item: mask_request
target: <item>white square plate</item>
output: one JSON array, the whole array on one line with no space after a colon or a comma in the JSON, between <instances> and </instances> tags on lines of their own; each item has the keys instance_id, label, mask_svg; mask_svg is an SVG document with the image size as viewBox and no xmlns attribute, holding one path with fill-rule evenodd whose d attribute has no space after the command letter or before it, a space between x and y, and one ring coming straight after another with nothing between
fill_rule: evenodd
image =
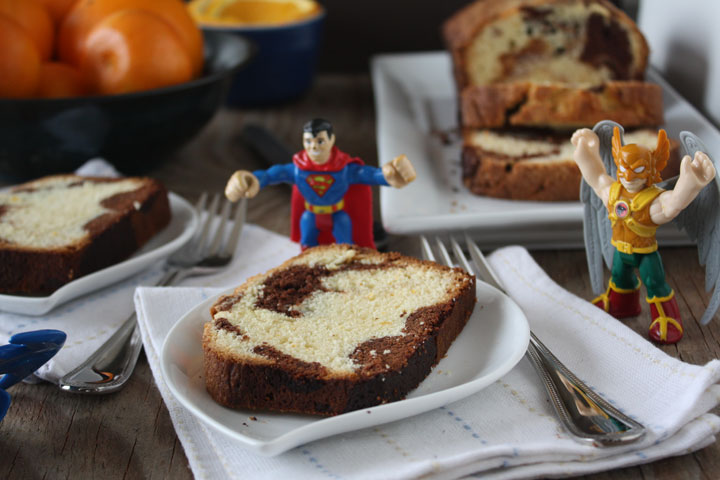
<instances>
[{"instance_id":1,"label":"white square plate","mask_svg":"<svg viewBox=\"0 0 720 480\"><path fill-rule=\"evenodd\" d=\"M211 320L209 311L216 298L211 298L194 308L175 324L165 339L160 356L163 377L178 401L203 422L241 443L247 449L263 455L275 455L314 440L349 431L356 430L413 416L464 398L488 386L512 369L525 353L529 340L529 328L526 317L516 304L499 291L482 282L477 282L477 303L470 319L447 353L426 379L403 400L326 418L306 415L273 413L230 409L217 404L206 391L203 370L203 355L201 343L203 325Z\"/></svg>"},{"instance_id":2,"label":"white square plate","mask_svg":"<svg viewBox=\"0 0 720 480\"><path fill-rule=\"evenodd\" d=\"M473 195L462 185L460 166L461 141L457 133L457 103L449 55L443 51L422 53L382 55L374 57L371 66L376 106L378 155L379 163L383 164L400 154L406 154L417 168L417 180L403 189L383 188L380 192L382 219L385 228L389 233L411 235L452 231L470 231L481 246L491 248L516 242L531 248L583 247L582 204L578 202L538 202L498 199ZM665 129L672 138L677 138L680 130L689 130L699 136L711 152L720 152L720 132L656 73L649 70L647 79L662 86L665 115ZM669 224L658 229L658 238L662 246L688 244L687 236Z\"/></svg>"}]
</instances>

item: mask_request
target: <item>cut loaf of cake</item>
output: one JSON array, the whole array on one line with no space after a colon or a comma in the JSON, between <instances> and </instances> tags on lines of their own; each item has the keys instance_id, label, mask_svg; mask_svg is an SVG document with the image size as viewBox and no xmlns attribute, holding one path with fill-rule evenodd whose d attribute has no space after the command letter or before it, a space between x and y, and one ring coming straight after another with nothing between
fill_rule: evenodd
<instances>
[{"instance_id":1,"label":"cut loaf of cake","mask_svg":"<svg viewBox=\"0 0 720 480\"><path fill-rule=\"evenodd\" d=\"M490 130L468 130L464 132L462 158L462 172L464 185L475 194L502 198L547 201L578 201L581 175L573 159L574 148L568 135L560 134L541 135L536 132L519 133ZM626 144L634 143L653 149L657 143L657 129L641 129L625 132L624 139ZM663 178L668 178L677 174L679 170L679 142L671 139L671 157L662 173Z\"/></svg>"},{"instance_id":2,"label":"cut loaf of cake","mask_svg":"<svg viewBox=\"0 0 720 480\"><path fill-rule=\"evenodd\" d=\"M648 55L648 47L643 35L629 17L607 0L478 0L459 11L443 24L445 43L451 55L458 96L460 122L464 137L462 159L464 184L474 194L501 198L544 201L579 200L580 173L572 159L572 150L569 140L573 129L592 126L600 120L614 120L626 128L655 127L663 123L662 91L660 86L643 81ZM637 134L655 138L650 131Z\"/></svg>"},{"instance_id":3,"label":"cut loaf of cake","mask_svg":"<svg viewBox=\"0 0 720 480\"><path fill-rule=\"evenodd\" d=\"M533 127L560 129L571 129L590 126L602 120L612 120L621 124L626 128L659 125L663 123L663 112L662 91L659 85L636 81L612 81L596 87L588 88L555 84L515 83L509 84L468 86L460 94L460 114L463 127L470 128Z\"/></svg>"},{"instance_id":4,"label":"cut loaf of cake","mask_svg":"<svg viewBox=\"0 0 720 480\"><path fill-rule=\"evenodd\" d=\"M128 178L114 179L81 177L73 175L57 175L46 177L18 186L6 193L0 193L0 292L6 294L48 294L70 281L123 260L129 256L170 222L170 210L166 189L158 182L148 178Z\"/></svg>"},{"instance_id":5,"label":"cut loaf of cake","mask_svg":"<svg viewBox=\"0 0 720 480\"><path fill-rule=\"evenodd\" d=\"M454 72L459 91L470 85L480 85L521 82L568 84L582 86L596 86L612 80L643 80L649 51L646 41L632 20L620 10L606 0L478 0L460 10L443 24L443 34L446 45L453 58Z\"/></svg>"},{"instance_id":6,"label":"cut loaf of cake","mask_svg":"<svg viewBox=\"0 0 720 480\"><path fill-rule=\"evenodd\" d=\"M309 249L266 273L251 278L231 295L220 297L211 309L212 321L205 324L203 337L204 369L207 392L220 404L234 408L257 409L325 415L334 415L401 399L421 382L444 355L467 321L475 305L475 278L465 272L393 253L384 254L357 246L333 244Z\"/></svg>"}]
</instances>

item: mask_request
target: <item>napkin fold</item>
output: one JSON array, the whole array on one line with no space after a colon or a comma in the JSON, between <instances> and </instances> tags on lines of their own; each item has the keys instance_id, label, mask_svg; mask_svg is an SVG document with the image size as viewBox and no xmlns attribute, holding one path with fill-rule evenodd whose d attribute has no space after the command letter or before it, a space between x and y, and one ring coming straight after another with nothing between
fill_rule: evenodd
<instances>
[{"instance_id":1,"label":"napkin fold","mask_svg":"<svg viewBox=\"0 0 720 480\"><path fill-rule=\"evenodd\" d=\"M507 479L578 475L650 462L661 458L688 453L713 443L720 426L720 418L708 412L720 402L720 361L714 360L703 366L690 365L667 355L615 319L558 286L540 269L525 249L513 246L496 251L489 259L508 292L527 314L532 329L554 353L593 389L629 415L646 425L650 432L639 442L625 446L601 448L579 443L569 436L556 418L538 377L525 358L501 379L480 392L455 403L407 419L315 441L269 459L245 450L239 443L202 423L177 402L162 377L159 360L162 344L171 326L195 304L220 292L210 285L238 286L249 276L279 263L292 253L289 248L270 255L267 243L240 243L257 248L254 255L245 258L220 281L208 283L204 288L137 288L135 302L148 360L196 478L344 478L417 478L448 479L479 475L484 478Z\"/></svg>"}]
</instances>

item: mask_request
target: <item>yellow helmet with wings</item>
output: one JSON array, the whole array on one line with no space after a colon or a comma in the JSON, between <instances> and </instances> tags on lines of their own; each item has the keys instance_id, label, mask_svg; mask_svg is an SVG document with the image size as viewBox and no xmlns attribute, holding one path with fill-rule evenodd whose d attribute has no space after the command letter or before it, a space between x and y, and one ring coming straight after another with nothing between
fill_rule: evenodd
<instances>
[{"instance_id":1,"label":"yellow helmet with wings","mask_svg":"<svg viewBox=\"0 0 720 480\"><path fill-rule=\"evenodd\" d=\"M634 144L623 145L619 126L615 126L613 130L612 143L612 153L618 176L630 181L641 178L646 180L646 186L650 186L662 180L660 173L666 166L670 155L670 144L665 130L659 130L656 149L652 150L640 145Z\"/></svg>"}]
</instances>

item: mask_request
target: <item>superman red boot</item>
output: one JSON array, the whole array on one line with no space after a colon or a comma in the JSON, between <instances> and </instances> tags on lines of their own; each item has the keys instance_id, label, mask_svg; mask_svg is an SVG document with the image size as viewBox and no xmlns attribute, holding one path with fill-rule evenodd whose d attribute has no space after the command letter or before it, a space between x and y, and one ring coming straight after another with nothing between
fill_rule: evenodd
<instances>
[{"instance_id":1,"label":"superman red boot","mask_svg":"<svg viewBox=\"0 0 720 480\"><path fill-rule=\"evenodd\" d=\"M607 291L595 298L591 303L603 309L615 318L620 319L639 315L641 311L640 298L640 284L634 289L625 289L617 287L610 279Z\"/></svg>"},{"instance_id":2,"label":"superman red boot","mask_svg":"<svg viewBox=\"0 0 720 480\"><path fill-rule=\"evenodd\" d=\"M683 337L683 329L682 322L678 306L673 291L667 297L660 297L646 298L650 306L652 322L649 328L649 337L654 341L665 344L672 344L677 342Z\"/></svg>"}]
</instances>

